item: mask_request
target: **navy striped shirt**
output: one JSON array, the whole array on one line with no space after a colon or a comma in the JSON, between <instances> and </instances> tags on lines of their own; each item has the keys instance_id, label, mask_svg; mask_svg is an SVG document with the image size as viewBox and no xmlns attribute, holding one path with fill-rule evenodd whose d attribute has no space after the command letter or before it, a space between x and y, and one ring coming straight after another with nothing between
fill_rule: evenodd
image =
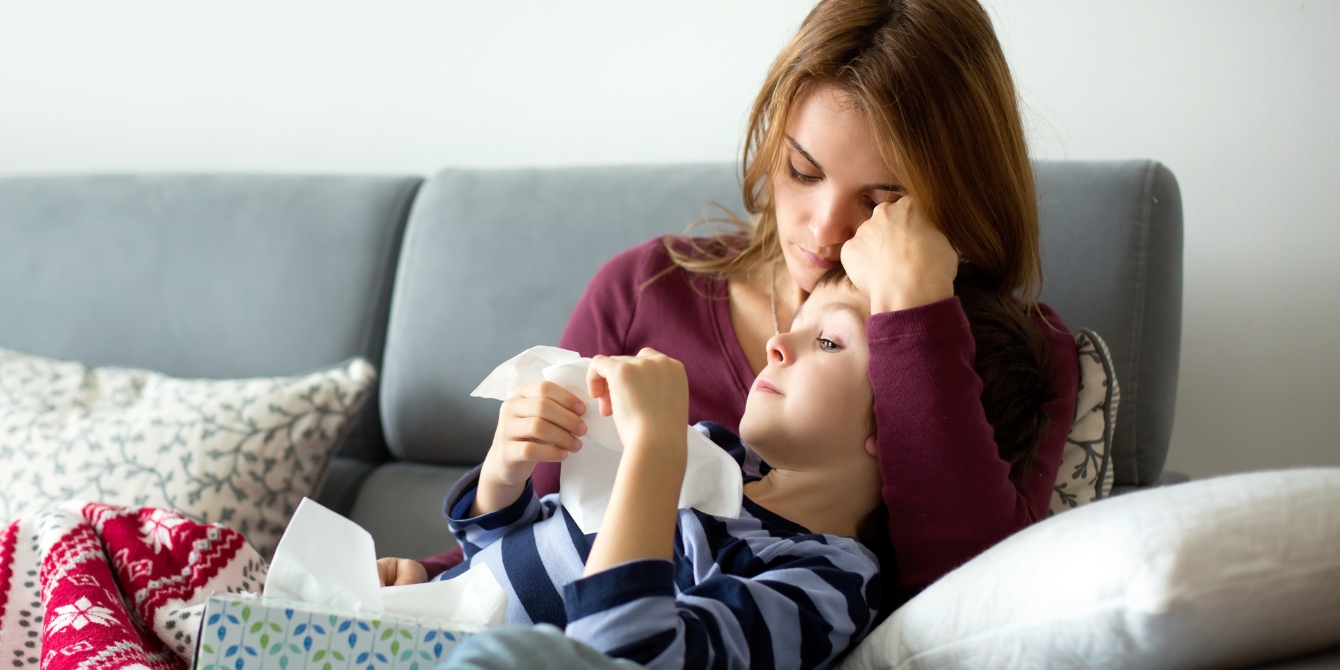
<instances>
[{"instance_id":1,"label":"navy striped shirt","mask_svg":"<svg viewBox=\"0 0 1340 670\"><path fill-rule=\"evenodd\" d=\"M447 518L471 565L484 562L507 592L510 623L548 623L564 628L567 635L610 655L631 660L651 668L819 668L833 663L868 632L879 606L878 560L855 539L813 533L745 498L739 519L719 518L686 508L678 512L674 562L658 559L633 560L583 579L582 571L595 535L583 535L554 494L536 499L529 481L521 497L506 509L466 519L480 473L478 467L458 481L446 499ZM768 468L729 431L717 424L703 423L696 427L734 456L748 483L765 474Z\"/></svg>"}]
</instances>

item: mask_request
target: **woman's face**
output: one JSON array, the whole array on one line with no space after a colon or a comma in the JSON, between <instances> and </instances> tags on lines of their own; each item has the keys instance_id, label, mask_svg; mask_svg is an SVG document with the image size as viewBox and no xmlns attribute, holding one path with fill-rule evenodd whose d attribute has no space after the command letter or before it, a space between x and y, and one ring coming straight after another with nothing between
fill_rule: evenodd
<instances>
[{"instance_id":1,"label":"woman's face","mask_svg":"<svg viewBox=\"0 0 1340 670\"><path fill-rule=\"evenodd\" d=\"M841 247L870 216L878 203L896 201L903 193L902 187L883 160L864 116L854 108L849 95L834 86L817 87L797 99L789 115L780 165L772 176L775 210L783 256L794 280L800 288L810 291L825 271L839 264Z\"/></svg>"}]
</instances>

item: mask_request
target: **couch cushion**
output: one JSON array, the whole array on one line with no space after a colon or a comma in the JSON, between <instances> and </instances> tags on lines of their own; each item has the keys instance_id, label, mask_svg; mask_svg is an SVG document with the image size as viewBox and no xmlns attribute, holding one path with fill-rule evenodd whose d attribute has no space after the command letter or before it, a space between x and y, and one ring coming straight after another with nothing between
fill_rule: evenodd
<instances>
[{"instance_id":1,"label":"couch cushion","mask_svg":"<svg viewBox=\"0 0 1340 670\"><path fill-rule=\"evenodd\" d=\"M443 514L444 499L451 486L468 470L460 468L392 462L378 466L364 482L349 517L373 536L378 557L400 557L417 559L445 552L457 545Z\"/></svg>"},{"instance_id":2,"label":"couch cushion","mask_svg":"<svg viewBox=\"0 0 1340 670\"><path fill-rule=\"evenodd\" d=\"M844 670L991 668L1152 668L1172 669L1240 667L1340 644L1340 467L1241 474L1142 491L1106 500L1042 521L1005 540L944 577L903 606L858 645L844 665Z\"/></svg>"},{"instance_id":3,"label":"couch cushion","mask_svg":"<svg viewBox=\"0 0 1340 670\"><path fill-rule=\"evenodd\" d=\"M333 453L376 387L376 375L368 361L357 359L305 376L218 380L179 379L137 369L99 368L0 349L0 464L0 525L54 503L72 499L116 504L172 508L202 522L221 522L241 532L264 557L271 553L299 502L322 484Z\"/></svg>"},{"instance_id":4,"label":"couch cushion","mask_svg":"<svg viewBox=\"0 0 1340 670\"><path fill-rule=\"evenodd\" d=\"M413 461L469 465L483 459L496 422L497 403L468 397L468 393L497 364L532 345L557 343L570 312L596 269L610 256L656 235L682 231L687 224L713 212L704 206L712 199L740 211L736 166L722 165L493 171L445 171L427 181L415 203L401 255L388 335L381 403L386 435L393 453ZM1149 160L1111 163L1037 163L1036 167L1046 278L1043 299L1053 306L1072 329L1092 328L1106 339L1124 396L1112 446L1116 487L1154 484L1160 476L1172 429L1181 323L1181 207L1176 181L1165 167Z\"/></svg>"},{"instance_id":5,"label":"couch cushion","mask_svg":"<svg viewBox=\"0 0 1340 670\"><path fill-rule=\"evenodd\" d=\"M1085 327L1100 333L1108 346L1121 388L1121 408L1113 437L1112 458L1116 487L1149 486L1159 481L1172 432L1180 351L1182 275L1182 218L1180 194L1174 175L1159 163L1145 160L1120 162L1040 162L1035 164L1045 274L1042 298L1058 312L1073 332Z\"/></svg>"},{"instance_id":6,"label":"couch cushion","mask_svg":"<svg viewBox=\"0 0 1340 670\"><path fill-rule=\"evenodd\" d=\"M612 255L660 234L681 232L692 222L714 213L705 204L713 199L740 212L740 198L732 165L581 168L565 169L486 171L450 170L427 180L415 202L401 253L387 341L382 402L385 433L392 453L412 461L468 465L480 462L490 445L498 413L498 402L469 397L469 393L497 365L535 344L556 345L574 306L597 269Z\"/></svg>"},{"instance_id":7,"label":"couch cushion","mask_svg":"<svg viewBox=\"0 0 1340 670\"><path fill-rule=\"evenodd\" d=\"M415 177L337 177L226 175L30 177L0 180L0 346L99 365L134 366L181 377L227 378L289 375L360 356L380 365L392 270L409 205L421 180ZM373 401L365 421L371 428L365 456L384 459Z\"/></svg>"}]
</instances>

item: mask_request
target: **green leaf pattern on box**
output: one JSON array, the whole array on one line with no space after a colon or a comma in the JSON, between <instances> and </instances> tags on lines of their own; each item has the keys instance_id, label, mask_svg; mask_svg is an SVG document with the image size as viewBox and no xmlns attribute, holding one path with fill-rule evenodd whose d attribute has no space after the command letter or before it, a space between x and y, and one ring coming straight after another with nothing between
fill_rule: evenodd
<instances>
[{"instance_id":1,"label":"green leaf pattern on box","mask_svg":"<svg viewBox=\"0 0 1340 670\"><path fill-rule=\"evenodd\" d=\"M89 366L0 349L0 464L0 523L66 499L173 508L200 522L219 522L241 531L263 556L269 556L302 496L313 495L324 476L331 457L374 388L376 373L368 362L358 358L323 371L297 377L224 380L185 380L141 370Z\"/></svg>"},{"instance_id":2,"label":"green leaf pattern on box","mask_svg":"<svg viewBox=\"0 0 1340 670\"><path fill-rule=\"evenodd\" d=\"M260 670L274 668L282 670L332 670L348 668L363 670L428 670L440 664L457 644L473 632L430 620L390 615L355 615L325 611L319 607L305 604L237 596L214 596L208 601L195 666L199 670Z\"/></svg>"}]
</instances>

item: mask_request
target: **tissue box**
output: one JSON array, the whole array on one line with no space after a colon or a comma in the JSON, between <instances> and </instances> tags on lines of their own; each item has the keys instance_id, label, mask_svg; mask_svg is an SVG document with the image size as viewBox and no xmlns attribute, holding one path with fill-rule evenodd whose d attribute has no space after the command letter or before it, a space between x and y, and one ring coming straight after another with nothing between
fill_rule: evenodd
<instances>
[{"instance_id":1,"label":"tissue box","mask_svg":"<svg viewBox=\"0 0 1340 670\"><path fill-rule=\"evenodd\" d=\"M362 670L427 670L439 664L460 641L483 628L405 616L347 611L284 599L266 598L249 594L220 594L211 596L205 606L193 665L193 670L298 670L329 670L351 668Z\"/></svg>"}]
</instances>

